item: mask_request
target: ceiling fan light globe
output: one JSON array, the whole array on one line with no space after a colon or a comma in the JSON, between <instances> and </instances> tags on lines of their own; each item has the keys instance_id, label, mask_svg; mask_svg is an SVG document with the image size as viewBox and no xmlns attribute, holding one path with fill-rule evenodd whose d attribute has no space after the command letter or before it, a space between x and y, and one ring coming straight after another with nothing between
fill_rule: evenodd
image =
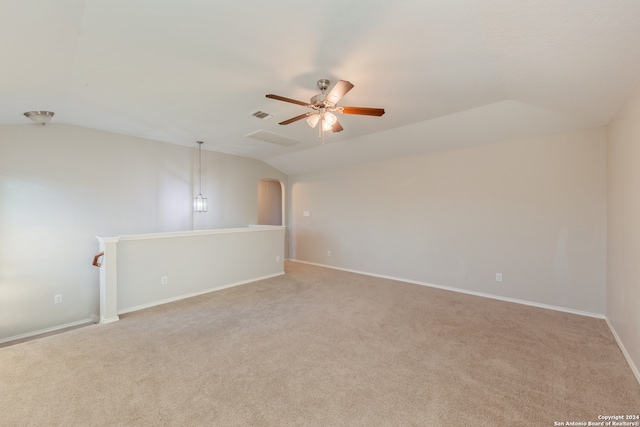
<instances>
[{"instance_id":1,"label":"ceiling fan light globe","mask_svg":"<svg viewBox=\"0 0 640 427\"><path fill-rule=\"evenodd\" d=\"M320 117L318 114L314 114L310 116L309 116L306 121L307 121L308 125L313 128L318 124Z\"/></svg>"},{"instance_id":2,"label":"ceiling fan light globe","mask_svg":"<svg viewBox=\"0 0 640 427\"><path fill-rule=\"evenodd\" d=\"M336 116L333 114L329 112L327 113L325 113L324 118L325 122L329 124L329 125L333 125L337 120Z\"/></svg>"},{"instance_id":3,"label":"ceiling fan light globe","mask_svg":"<svg viewBox=\"0 0 640 427\"><path fill-rule=\"evenodd\" d=\"M322 127L322 128L324 131L328 131L332 130L332 124L325 120L323 120Z\"/></svg>"}]
</instances>

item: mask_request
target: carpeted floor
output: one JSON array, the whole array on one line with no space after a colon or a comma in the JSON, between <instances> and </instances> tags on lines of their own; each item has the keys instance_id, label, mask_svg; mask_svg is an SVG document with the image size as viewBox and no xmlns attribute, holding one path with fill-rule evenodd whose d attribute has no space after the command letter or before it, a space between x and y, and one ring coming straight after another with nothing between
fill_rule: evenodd
<instances>
[{"instance_id":1,"label":"carpeted floor","mask_svg":"<svg viewBox=\"0 0 640 427\"><path fill-rule=\"evenodd\" d=\"M121 316L121 322L86 327L0 349L0 426L497 426L551 426L573 421L599 421L597 416L640 413L640 387L604 321L590 318L296 263L287 263L285 275Z\"/></svg>"}]
</instances>

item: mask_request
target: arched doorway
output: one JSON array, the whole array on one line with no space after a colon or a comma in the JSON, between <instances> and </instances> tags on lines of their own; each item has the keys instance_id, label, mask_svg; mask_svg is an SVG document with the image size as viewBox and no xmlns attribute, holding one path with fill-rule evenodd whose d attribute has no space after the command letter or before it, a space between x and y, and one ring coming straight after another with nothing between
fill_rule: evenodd
<instances>
[{"instance_id":1,"label":"arched doorway","mask_svg":"<svg viewBox=\"0 0 640 427\"><path fill-rule=\"evenodd\" d=\"M259 181L258 190L258 225L284 225L284 210L283 185L280 181L272 179L264 178Z\"/></svg>"}]
</instances>

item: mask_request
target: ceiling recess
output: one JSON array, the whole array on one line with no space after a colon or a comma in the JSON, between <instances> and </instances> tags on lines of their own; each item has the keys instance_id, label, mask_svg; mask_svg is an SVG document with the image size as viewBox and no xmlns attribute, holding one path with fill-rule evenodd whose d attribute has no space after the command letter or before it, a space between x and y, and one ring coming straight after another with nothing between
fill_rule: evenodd
<instances>
[{"instance_id":1,"label":"ceiling recess","mask_svg":"<svg viewBox=\"0 0 640 427\"><path fill-rule=\"evenodd\" d=\"M284 146L289 146L297 144L301 142L297 140L263 130L258 130L245 135L247 137L270 143L279 145Z\"/></svg>"}]
</instances>

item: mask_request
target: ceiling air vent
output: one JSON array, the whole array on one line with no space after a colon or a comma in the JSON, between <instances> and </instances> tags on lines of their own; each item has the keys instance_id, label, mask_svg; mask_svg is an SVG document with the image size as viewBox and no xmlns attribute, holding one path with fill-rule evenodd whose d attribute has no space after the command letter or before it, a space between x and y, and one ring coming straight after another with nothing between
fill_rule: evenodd
<instances>
[{"instance_id":1,"label":"ceiling air vent","mask_svg":"<svg viewBox=\"0 0 640 427\"><path fill-rule=\"evenodd\" d=\"M244 136L266 142L283 146L290 146L302 142L287 137L263 130L260 130L253 132Z\"/></svg>"},{"instance_id":2,"label":"ceiling air vent","mask_svg":"<svg viewBox=\"0 0 640 427\"><path fill-rule=\"evenodd\" d=\"M258 118L267 120L274 116L270 114L262 111L255 111L257 112L253 113L253 116Z\"/></svg>"}]
</instances>

